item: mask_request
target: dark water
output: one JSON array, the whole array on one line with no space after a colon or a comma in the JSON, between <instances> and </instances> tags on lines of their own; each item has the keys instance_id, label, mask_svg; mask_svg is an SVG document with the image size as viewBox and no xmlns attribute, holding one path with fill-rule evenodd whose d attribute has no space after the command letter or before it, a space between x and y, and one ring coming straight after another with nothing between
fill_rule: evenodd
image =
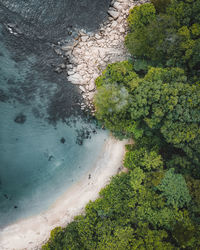
<instances>
[{"instance_id":1,"label":"dark water","mask_svg":"<svg viewBox=\"0 0 200 250\"><path fill-rule=\"evenodd\" d=\"M71 29L75 27L88 29L86 30L90 31L96 29L101 22L106 18L106 12L110 2L109 0L99 0L101 1L93 0L41 0L1 0L0 7L1 18L8 23L16 24L17 28L27 35L33 38L37 36L50 39L54 39L57 41L57 37L63 37L67 35L66 30Z\"/></svg>"},{"instance_id":2,"label":"dark water","mask_svg":"<svg viewBox=\"0 0 200 250\"><path fill-rule=\"evenodd\" d=\"M39 212L47 208L71 184L87 171L97 159L107 137L107 133L96 128L94 123L87 120L80 109L80 103L83 101L77 87L66 81L65 73L58 74L53 71L56 65L63 62L63 58L57 56L52 48L52 44L73 38L77 30L82 29L89 31L95 30L106 17L109 0L59 0L55 1L51 0L0 0L0 228L17 220ZM85 138L81 147L78 143L80 136Z\"/></svg>"}]
</instances>

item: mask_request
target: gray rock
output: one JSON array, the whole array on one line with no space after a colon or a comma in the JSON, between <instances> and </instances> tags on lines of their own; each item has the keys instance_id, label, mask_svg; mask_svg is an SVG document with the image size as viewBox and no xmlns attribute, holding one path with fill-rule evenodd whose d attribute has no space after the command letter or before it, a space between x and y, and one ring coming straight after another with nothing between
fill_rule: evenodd
<instances>
[{"instance_id":1,"label":"gray rock","mask_svg":"<svg viewBox=\"0 0 200 250\"><path fill-rule=\"evenodd\" d=\"M75 72L72 70L70 70L67 72L69 76L74 74Z\"/></svg>"},{"instance_id":2,"label":"gray rock","mask_svg":"<svg viewBox=\"0 0 200 250\"><path fill-rule=\"evenodd\" d=\"M57 73L62 73L63 70L59 67L58 67L53 70Z\"/></svg>"},{"instance_id":3,"label":"gray rock","mask_svg":"<svg viewBox=\"0 0 200 250\"><path fill-rule=\"evenodd\" d=\"M86 91L84 87L83 86L79 86L79 89L83 92L85 93Z\"/></svg>"},{"instance_id":4,"label":"gray rock","mask_svg":"<svg viewBox=\"0 0 200 250\"><path fill-rule=\"evenodd\" d=\"M96 92L90 92L88 96L88 98L91 102L93 100L95 93Z\"/></svg>"},{"instance_id":5,"label":"gray rock","mask_svg":"<svg viewBox=\"0 0 200 250\"><path fill-rule=\"evenodd\" d=\"M114 28L119 24L115 21L113 21L111 25L112 28Z\"/></svg>"},{"instance_id":6,"label":"gray rock","mask_svg":"<svg viewBox=\"0 0 200 250\"><path fill-rule=\"evenodd\" d=\"M66 67L67 66L63 63L60 65L59 65L61 69L65 69Z\"/></svg>"},{"instance_id":7,"label":"gray rock","mask_svg":"<svg viewBox=\"0 0 200 250\"><path fill-rule=\"evenodd\" d=\"M119 12L113 10L109 10L108 13L112 18L117 19L119 16Z\"/></svg>"},{"instance_id":8,"label":"gray rock","mask_svg":"<svg viewBox=\"0 0 200 250\"><path fill-rule=\"evenodd\" d=\"M60 48L64 51L67 51L72 49L72 46L68 45L64 45Z\"/></svg>"},{"instance_id":9,"label":"gray rock","mask_svg":"<svg viewBox=\"0 0 200 250\"><path fill-rule=\"evenodd\" d=\"M68 79L70 81L74 84L80 84L80 83L82 79L82 77L77 73L74 74L69 76Z\"/></svg>"},{"instance_id":10,"label":"gray rock","mask_svg":"<svg viewBox=\"0 0 200 250\"><path fill-rule=\"evenodd\" d=\"M126 30L122 27L120 27L119 31L121 32L119 33L124 33L125 31Z\"/></svg>"},{"instance_id":11,"label":"gray rock","mask_svg":"<svg viewBox=\"0 0 200 250\"><path fill-rule=\"evenodd\" d=\"M117 10L121 10L122 8L121 4L119 2L115 2L113 5L113 7Z\"/></svg>"},{"instance_id":12,"label":"gray rock","mask_svg":"<svg viewBox=\"0 0 200 250\"><path fill-rule=\"evenodd\" d=\"M62 52L58 49L54 49L55 53L58 55L62 55Z\"/></svg>"},{"instance_id":13,"label":"gray rock","mask_svg":"<svg viewBox=\"0 0 200 250\"><path fill-rule=\"evenodd\" d=\"M100 39L102 37L100 35L96 34L95 37L96 39Z\"/></svg>"},{"instance_id":14,"label":"gray rock","mask_svg":"<svg viewBox=\"0 0 200 250\"><path fill-rule=\"evenodd\" d=\"M82 42L86 42L88 38L87 36L82 36L81 39Z\"/></svg>"},{"instance_id":15,"label":"gray rock","mask_svg":"<svg viewBox=\"0 0 200 250\"><path fill-rule=\"evenodd\" d=\"M88 88L89 91L93 91L95 89L95 85L94 81L91 81Z\"/></svg>"},{"instance_id":16,"label":"gray rock","mask_svg":"<svg viewBox=\"0 0 200 250\"><path fill-rule=\"evenodd\" d=\"M73 65L72 64L68 64L67 67L68 70L73 69Z\"/></svg>"},{"instance_id":17,"label":"gray rock","mask_svg":"<svg viewBox=\"0 0 200 250\"><path fill-rule=\"evenodd\" d=\"M72 51L67 51L65 54L66 57L71 57L72 55Z\"/></svg>"}]
</instances>

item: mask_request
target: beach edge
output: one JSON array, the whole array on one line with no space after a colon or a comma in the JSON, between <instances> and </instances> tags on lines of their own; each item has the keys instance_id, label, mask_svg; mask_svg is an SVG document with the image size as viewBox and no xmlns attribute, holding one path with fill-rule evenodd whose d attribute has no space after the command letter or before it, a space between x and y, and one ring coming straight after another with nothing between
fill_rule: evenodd
<instances>
[{"instance_id":1,"label":"beach edge","mask_svg":"<svg viewBox=\"0 0 200 250\"><path fill-rule=\"evenodd\" d=\"M56 201L47 211L40 213L40 214L18 222L6 227L0 231L0 240L1 244L0 249L4 250L41 249L42 245L49 239L51 230L58 226L63 227L72 221L76 215L84 213L85 205L91 200L93 201L98 198L100 190L106 186L110 181L112 176L116 175L119 172L123 165L123 160L125 152L125 144L127 144L127 140L120 141L110 136L105 142L103 149L95 165L90 170L87 175L85 175L78 181L68 188L66 192L60 197Z\"/></svg>"}]
</instances>

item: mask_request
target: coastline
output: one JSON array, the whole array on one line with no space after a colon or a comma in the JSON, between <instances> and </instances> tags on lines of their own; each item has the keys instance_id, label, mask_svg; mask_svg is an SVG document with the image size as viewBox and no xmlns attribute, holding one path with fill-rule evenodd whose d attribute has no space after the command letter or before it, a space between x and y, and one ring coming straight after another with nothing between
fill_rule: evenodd
<instances>
[{"instance_id":1,"label":"coastline","mask_svg":"<svg viewBox=\"0 0 200 250\"><path fill-rule=\"evenodd\" d=\"M67 75L67 79L73 84L79 86L80 93L82 94L84 101L80 105L82 110L90 111L93 115L95 112L93 104L93 99L96 92L95 80L109 64L129 59L130 55L124 45L125 36L128 31L128 24L127 19L130 9L149 1L147 0L112 0L108 12L109 18L99 26L101 27L93 33L87 32L84 30L80 30L75 40L62 46L61 47L59 53L55 48L55 52L59 55L61 54L67 61L66 65L62 64L57 69L58 74L64 70Z\"/></svg>"},{"instance_id":2,"label":"coastline","mask_svg":"<svg viewBox=\"0 0 200 250\"><path fill-rule=\"evenodd\" d=\"M125 145L128 141L118 141L110 136L106 141L104 148L99 157L96 163L85 176L68 188L65 194L60 197L48 210L37 215L24 220L19 221L7 227L0 231L0 250L40 249L41 247L49 238L51 230L59 226L63 227L73 220L74 216L78 215L84 212L85 205L91 200L95 200L98 196L100 190L110 182L110 178L118 173L122 167L123 158L125 153ZM106 67L110 63L128 59L128 54L124 46L124 38L128 27L126 19L131 8L146 1L122 0L114 0L108 12L110 16L97 32L90 34L80 31L78 38L71 46L67 45L61 47L61 49L70 63L61 66L66 72L68 76L68 80L72 83L78 85L84 99L84 102L80 104L82 110L92 110L94 114L93 105L93 98L96 92L95 80ZM88 177L89 173L91 176L90 180Z\"/></svg>"},{"instance_id":3,"label":"coastline","mask_svg":"<svg viewBox=\"0 0 200 250\"><path fill-rule=\"evenodd\" d=\"M119 141L110 136L106 141L103 149L95 165L90 170L87 175L70 187L68 189L47 211L40 213L40 214L18 222L7 227L0 231L0 250L7 250L38 249L49 239L51 230L58 226L64 227L73 220L74 216L78 215L84 212L85 205L91 200L93 201L99 196L99 191L109 183L112 176L118 173L122 169L123 159L125 152L125 145L128 141ZM90 180L88 177L89 173L91 176Z\"/></svg>"}]
</instances>

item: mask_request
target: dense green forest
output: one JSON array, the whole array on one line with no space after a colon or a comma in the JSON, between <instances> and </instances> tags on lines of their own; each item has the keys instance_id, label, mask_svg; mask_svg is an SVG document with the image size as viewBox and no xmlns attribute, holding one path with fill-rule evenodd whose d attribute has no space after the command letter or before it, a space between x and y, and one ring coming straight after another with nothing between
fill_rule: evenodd
<instances>
[{"instance_id":1,"label":"dense green forest","mask_svg":"<svg viewBox=\"0 0 200 250\"><path fill-rule=\"evenodd\" d=\"M85 215L79 216L65 228L57 228L52 231L51 237L43 249L61 250L66 249L100 249L115 249L119 250L132 249L200 249L200 80L200 0L152 0L152 2L138 6L131 10L128 18L129 32L125 39L125 44L131 55L130 60L111 64L106 69L96 80L98 92L95 98L96 116L117 138L134 138L134 145L128 145L124 161L124 166L129 169L128 173L122 173L114 177L109 185L100 192L100 197L94 202L90 202L86 207Z\"/></svg>"}]
</instances>

